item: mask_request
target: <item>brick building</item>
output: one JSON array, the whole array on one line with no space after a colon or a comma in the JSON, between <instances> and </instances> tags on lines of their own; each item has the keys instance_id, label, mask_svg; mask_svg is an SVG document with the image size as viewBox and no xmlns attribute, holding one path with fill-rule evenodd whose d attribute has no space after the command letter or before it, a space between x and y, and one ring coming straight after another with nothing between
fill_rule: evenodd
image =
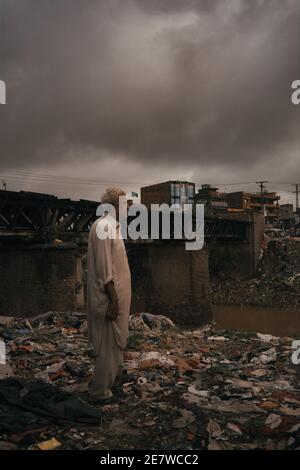
<instances>
[{"instance_id":1,"label":"brick building","mask_svg":"<svg viewBox=\"0 0 300 470\"><path fill-rule=\"evenodd\" d=\"M144 187L141 188L141 203L145 205L149 210L152 203L153 204L161 204L165 203L169 205L177 205L181 206L184 204L194 204L195 188L195 184L190 182L182 181L168 181L166 182L160 183Z\"/></svg>"},{"instance_id":2,"label":"brick building","mask_svg":"<svg viewBox=\"0 0 300 470\"><path fill-rule=\"evenodd\" d=\"M213 187L209 184L203 184L195 195L195 203L203 204L208 207L213 209L220 210L225 210L228 206L225 195L218 192L218 188Z\"/></svg>"},{"instance_id":3,"label":"brick building","mask_svg":"<svg viewBox=\"0 0 300 470\"><path fill-rule=\"evenodd\" d=\"M254 193L239 191L240 192L226 193L226 199L228 204L228 208L237 209L247 210L251 210L264 213L266 223L273 223L278 217L278 209L280 197L275 192L269 193Z\"/></svg>"}]
</instances>

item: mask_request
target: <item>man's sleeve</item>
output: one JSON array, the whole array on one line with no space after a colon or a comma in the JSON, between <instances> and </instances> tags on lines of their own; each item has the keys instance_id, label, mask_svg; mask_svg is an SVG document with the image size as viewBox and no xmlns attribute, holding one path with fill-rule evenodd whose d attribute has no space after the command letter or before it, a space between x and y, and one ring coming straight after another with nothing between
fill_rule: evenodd
<instances>
[{"instance_id":1,"label":"man's sleeve","mask_svg":"<svg viewBox=\"0 0 300 470\"><path fill-rule=\"evenodd\" d=\"M106 239L98 235L102 235L101 234L97 227L96 234L97 232L97 237L96 243L97 247L96 249L95 266L98 278L104 286L113 280L112 263L112 244L111 231L110 224L107 224L108 229L108 233ZM100 225L100 230L102 228Z\"/></svg>"}]
</instances>

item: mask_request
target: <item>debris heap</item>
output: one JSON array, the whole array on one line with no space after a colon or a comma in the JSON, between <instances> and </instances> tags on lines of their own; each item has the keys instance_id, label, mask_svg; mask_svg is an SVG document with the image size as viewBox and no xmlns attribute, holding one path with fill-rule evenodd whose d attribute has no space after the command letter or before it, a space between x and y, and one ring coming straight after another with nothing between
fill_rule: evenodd
<instances>
[{"instance_id":1,"label":"debris heap","mask_svg":"<svg viewBox=\"0 0 300 470\"><path fill-rule=\"evenodd\" d=\"M238 282L234 279L229 277L224 278L214 279L212 283L212 293L214 304L224 303L228 304L251 305L277 307L288 307L292 306L296 309L300 309L300 238L285 238L283 239L275 239L268 242L266 250L263 253L258 268L257 273L254 279Z\"/></svg>"},{"instance_id":2,"label":"debris heap","mask_svg":"<svg viewBox=\"0 0 300 470\"><path fill-rule=\"evenodd\" d=\"M292 363L293 340L266 335L216 329L214 323L195 330L179 329L168 318L144 313L131 317L128 347L125 355L126 374L114 388L115 402L95 408L100 417L95 420L95 415L90 423L80 420L64 423L62 419L41 422L31 409L30 425L18 421L5 426L2 419L0 427L0 449L147 449L151 450L204 449L300 449L300 407L299 366ZM0 320L0 339L5 342L9 364L0 366L0 390L8 379L19 384L18 396L23 399L31 382L45 383L56 391L87 404L87 385L92 375L94 358L87 341L87 322L84 314L50 312L32 320ZM2 412L3 401L0 401L0 416ZM91 414L91 410L85 409L85 413Z\"/></svg>"}]
</instances>

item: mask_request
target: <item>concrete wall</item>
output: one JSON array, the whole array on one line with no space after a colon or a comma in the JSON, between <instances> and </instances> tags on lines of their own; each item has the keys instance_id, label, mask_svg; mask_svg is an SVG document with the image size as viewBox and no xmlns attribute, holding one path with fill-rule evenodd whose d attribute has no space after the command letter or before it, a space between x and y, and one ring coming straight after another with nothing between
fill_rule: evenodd
<instances>
[{"instance_id":1,"label":"concrete wall","mask_svg":"<svg viewBox=\"0 0 300 470\"><path fill-rule=\"evenodd\" d=\"M251 275L255 275L259 262L259 258L261 250L262 240L264 235L265 227L265 219L263 214L253 213L252 216L252 224L248 227L249 233L249 239L251 243L252 249L252 270Z\"/></svg>"},{"instance_id":2,"label":"concrete wall","mask_svg":"<svg viewBox=\"0 0 300 470\"><path fill-rule=\"evenodd\" d=\"M42 245L4 247L0 247L0 314L23 315L34 315L51 310L65 311L74 310L80 300L80 288L77 284L76 269L78 270L75 245L70 244L59 247Z\"/></svg>"},{"instance_id":3,"label":"concrete wall","mask_svg":"<svg viewBox=\"0 0 300 470\"><path fill-rule=\"evenodd\" d=\"M261 244L265 226L263 214L255 213L249 214L249 222L247 225L247 241L221 240L213 240L208 244L209 250L209 266L210 274L214 277L244 279L250 278L255 275L259 261L259 257L261 248Z\"/></svg>"},{"instance_id":4,"label":"concrete wall","mask_svg":"<svg viewBox=\"0 0 300 470\"><path fill-rule=\"evenodd\" d=\"M128 251L133 283L133 292L132 311L144 311L170 316L177 324L192 325L199 325L212 320L212 314L208 262L208 254L206 250L194 251L185 251L185 243L160 243L129 246Z\"/></svg>"},{"instance_id":5,"label":"concrete wall","mask_svg":"<svg viewBox=\"0 0 300 470\"><path fill-rule=\"evenodd\" d=\"M214 241L208 244L208 250L186 251L184 241L171 241L148 243L128 243L127 248L132 275L132 287L133 291L132 312L140 312L145 311L168 315L178 323L200 325L211 319L211 306L209 272L215 277L248 278L253 276L257 267L264 228L263 215L255 214L248 225L247 241L242 242L221 240ZM80 253L76 245L71 243L65 243L61 246L47 245L0 246L0 314L25 315L33 315L50 310L68 311L85 309L86 286L84 265L86 246Z\"/></svg>"},{"instance_id":6,"label":"concrete wall","mask_svg":"<svg viewBox=\"0 0 300 470\"><path fill-rule=\"evenodd\" d=\"M208 265L208 255L206 250L194 251L186 251L184 242L166 242L164 243L142 244L128 243L127 248L132 276L132 312L140 312L144 311L170 316L177 324L194 325L200 325L212 319ZM0 248L0 314L9 315L34 315L51 310L64 311L81 310L85 308L85 273L84 266L86 257L84 252L79 255L76 245L68 243L60 247L35 245L22 247Z\"/></svg>"}]
</instances>

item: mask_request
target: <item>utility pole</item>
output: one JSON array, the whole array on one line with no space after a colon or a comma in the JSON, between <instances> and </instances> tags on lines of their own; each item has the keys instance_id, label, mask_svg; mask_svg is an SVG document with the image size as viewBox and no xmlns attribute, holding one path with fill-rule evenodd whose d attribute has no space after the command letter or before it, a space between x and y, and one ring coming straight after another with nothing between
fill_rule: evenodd
<instances>
[{"instance_id":1,"label":"utility pole","mask_svg":"<svg viewBox=\"0 0 300 470\"><path fill-rule=\"evenodd\" d=\"M296 196L296 211L298 214L299 208L299 188L300 184L299 183L291 185L295 187L295 191L293 192Z\"/></svg>"},{"instance_id":2,"label":"utility pole","mask_svg":"<svg viewBox=\"0 0 300 470\"><path fill-rule=\"evenodd\" d=\"M255 183L260 186L261 194L261 208L264 215L265 215L265 205L264 201L263 196L265 192L265 183L268 183L268 181L259 181Z\"/></svg>"}]
</instances>

